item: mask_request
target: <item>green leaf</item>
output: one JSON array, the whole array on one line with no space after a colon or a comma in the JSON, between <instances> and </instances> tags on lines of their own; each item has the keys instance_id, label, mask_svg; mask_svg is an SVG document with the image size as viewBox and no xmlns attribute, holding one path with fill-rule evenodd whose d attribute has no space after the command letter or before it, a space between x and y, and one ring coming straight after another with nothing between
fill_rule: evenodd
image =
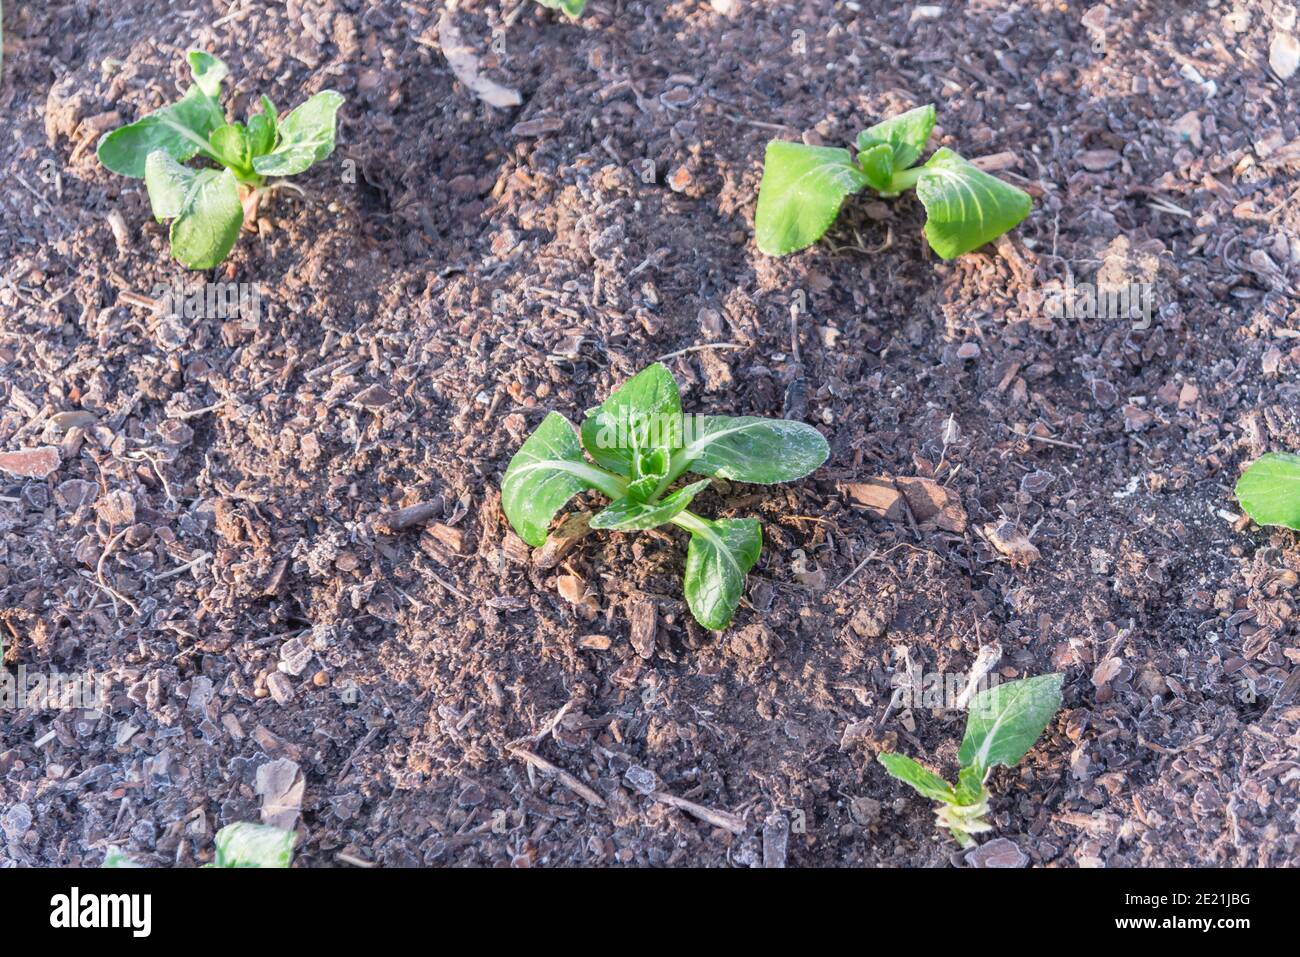
<instances>
[{"instance_id":1,"label":"green leaf","mask_svg":"<svg viewBox=\"0 0 1300 957\"><path fill-rule=\"evenodd\" d=\"M212 156L207 136L225 120L218 114L215 118L211 110L211 102L196 85L190 89L181 100L144 117L138 121L105 134L97 148L97 155L102 165L114 172L134 178L143 178L148 155L161 149L179 162L185 162L201 152Z\"/></svg>"},{"instance_id":2,"label":"green leaf","mask_svg":"<svg viewBox=\"0 0 1300 957\"><path fill-rule=\"evenodd\" d=\"M247 133L249 150L252 157L257 157L269 153L275 146L276 128L274 119L266 113L258 113L249 116L247 123Z\"/></svg>"},{"instance_id":3,"label":"green leaf","mask_svg":"<svg viewBox=\"0 0 1300 957\"><path fill-rule=\"evenodd\" d=\"M882 193L891 192L891 182L894 171L894 155L889 143L879 143L858 154L858 163L872 188Z\"/></svg>"},{"instance_id":4,"label":"green leaf","mask_svg":"<svg viewBox=\"0 0 1300 957\"><path fill-rule=\"evenodd\" d=\"M693 498L711 483L706 479L686 486L656 502L649 503L633 499L630 495L616 500L595 516L590 523L590 528L617 530L643 530L655 528L669 521L689 506Z\"/></svg>"},{"instance_id":5,"label":"green leaf","mask_svg":"<svg viewBox=\"0 0 1300 957\"><path fill-rule=\"evenodd\" d=\"M980 693L970 703L966 731L958 754L961 765L979 768L981 774L996 765L1015 766L1033 745L1061 706L1063 676L1060 672L1001 684Z\"/></svg>"},{"instance_id":6,"label":"green leaf","mask_svg":"<svg viewBox=\"0 0 1300 957\"><path fill-rule=\"evenodd\" d=\"M215 152L220 156L223 164L239 170L248 170L251 158L248 134L242 124L235 123L219 127L210 134L210 143Z\"/></svg>"},{"instance_id":7,"label":"green leaf","mask_svg":"<svg viewBox=\"0 0 1300 957\"><path fill-rule=\"evenodd\" d=\"M179 163L163 150L155 150L147 159L144 176L152 210L156 220L160 222L178 217L182 212L189 189L198 175L197 171Z\"/></svg>"},{"instance_id":8,"label":"green leaf","mask_svg":"<svg viewBox=\"0 0 1300 957\"><path fill-rule=\"evenodd\" d=\"M693 615L700 624L711 630L722 630L729 624L743 592L746 574L758 560L763 545L760 523L753 519L731 519L705 520L686 511L674 518L675 523L691 532L684 575L684 589L688 605Z\"/></svg>"},{"instance_id":9,"label":"green leaf","mask_svg":"<svg viewBox=\"0 0 1300 957\"><path fill-rule=\"evenodd\" d=\"M979 247L1012 229L1028 216L1032 203L1028 194L980 170L951 150L940 148L922 168L916 184L916 193L928 213L924 232L931 246L941 258L950 259Z\"/></svg>"},{"instance_id":10,"label":"green leaf","mask_svg":"<svg viewBox=\"0 0 1300 957\"><path fill-rule=\"evenodd\" d=\"M195 83L206 96L215 98L220 96L222 81L230 74L227 66L218 58L202 51L195 50L188 53L187 57Z\"/></svg>"},{"instance_id":11,"label":"green leaf","mask_svg":"<svg viewBox=\"0 0 1300 957\"><path fill-rule=\"evenodd\" d=\"M767 146L755 217L756 240L760 250L769 255L784 255L811 245L819 239L836 219L844 199L869 184L867 178L853 163L848 149L809 146L799 143L772 141Z\"/></svg>"},{"instance_id":12,"label":"green leaf","mask_svg":"<svg viewBox=\"0 0 1300 957\"><path fill-rule=\"evenodd\" d=\"M638 457L651 450L669 450L680 447L682 426L681 405L678 387L671 373L663 364L656 362L634 376L610 395L602 405L588 412L581 428L583 446L599 465L635 479L642 477L634 473Z\"/></svg>"},{"instance_id":13,"label":"green leaf","mask_svg":"<svg viewBox=\"0 0 1300 957\"><path fill-rule=\"evenodd\" d=\"M823 464L829 455L829 447L824 437L814 427L793 420L752 417L691 416L686 436L687 444L674 455L674 464L669 473L674 477L688 471L747 483L770 484L796 480L810 473Z\"/></svg>"},{"instance_id":14,"label":"green leaf","mask_svg":"<svg viewBox=\"0 0 1300 957\"><path fill-rule=\"evenodd\" d=\"M880 752L877 756L878 760L891 776L909 785L923 796L944 803L957 803L957 795L952 786L941 777L909 757L897 752Z\"/></svg>"},{"instance_id":15,"label":"green leaf","mask_svg":"<svg viewBox=\"0 0 1300 957\"><path fill-rule=\"evenodd\" d=\"M1237 482L1234 493L1248 515L1260 525L1281 526L1300 531L1300 455L1285 453L1267 453L1251 464Z\"/></svg>"},{"instance_id":16,"label":"green leaf","mask_svg":"<svg viewBox=\"0 0 1300 957\"><path fill-rule=\"evenodd\" d=\"M972 765L961 768L956 789L956 803L964 806L975 805L985 800L986 796L983 783L986 771Z\"/></svg>"},{"instance_id":17,"label":"green leaf","mask_svg":"<svg viewBox=\"0 0 1300 957\"><path fill-rule=\"evenodd\" d=\"M545 541L549 524L557 512L577 493L595 487L616 500L626 492L622 483L587 463L572 425L558 412L550 412L510 461L501 485L501 505L507 519L517 534L530 545L539 546Z\"/></svg>"},{"instance_id":18,"label":"green leaf","mask_svg":"<svg viewBox=\"0 0 1300 957\"><path fill-rule=\"evenodd\" d=\"M892 153L892 172L909 168L919 159L931 134L936 121L936 111L933 103L906 112L886 120L861 132L856 140L861 164L862 153L882 144L887 145Z\"/></svg>"},{"instance_id":19,"label":"green leaf","mask_svg":"<svg viewBox=\"0 0 1300 957\"><path fill-rule=\"evenodd\" d=\"M189 185L180 211L170 229L171 250L176 260L191 269L206 269L214 267L224 260L237 240L243 221L243 213L236 177L231 170L204 169L197 172Z\"/></svg>"},{"instance_id":20,"label":"green leaf","mask_svg":"<svg viewBox=\"0 0 1300 957\"><path fill-rule=\"evenodd\" d=\"M288 114L278 125L280 140L274 151L254 159L253 168L259 175L288 176L303 172L316 162L330 155L335 146L336 114L345 99L336 92L328 90L316 94Z\"/></svg>"},{"instance_id":21,"label":"green leaf","mask_svg":"<svg viewBox=\"0 0 1300 957\"><path fill-rule=\"evenodd\" d=\"M587 0L537 0L541 5L548 8L561 10L571 17L576 18L580 16L584 12Z\"/></svg>"},{"instance_id":22,"label":"green leaf","mask_svg":"<svg viewBox=\"0 0 1300 957\"><path fill-rule=\"evenodd\" d=\"M215 837L216 852L213 864L219 868L286 868L290 866L297 837L295 832L266 825L247 822L238 822L222 828Z\"/></svg>"},{"instance_id":23,"label":"green leaf","mask_svg":"<svg viewBox=\"0 0 1300 957\"><path fill-rule=\"evenodd\" d=\"M144 867L133 860L117 847L110 846L106 850L105 856L101 868L134 869L139 869Z\"/></svg>"}]
</instances>

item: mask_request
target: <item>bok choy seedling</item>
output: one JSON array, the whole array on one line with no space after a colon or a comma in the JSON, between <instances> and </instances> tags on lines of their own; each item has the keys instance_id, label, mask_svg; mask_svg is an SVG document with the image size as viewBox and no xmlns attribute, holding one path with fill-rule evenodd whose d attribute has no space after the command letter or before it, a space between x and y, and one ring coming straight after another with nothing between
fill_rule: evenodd
<instances>
[{"instance_id":1,"label":"bok choy seedling","mask_svg":"<svg viewBox=\"0 0 1300 957\"><path fill-rule=\"evenodd\" d=\"M985 782L995 765L1015 766L1033 745L1061 706L1063 674L1056 673L999 684L975 696L970 702L966 731L958 753L960 768L955 786L911 758L896 752L881 752L877 758L890 775L906 783L923 796L939 803L936 813L938 826L946 828L962 847L974 846L973 835L993 830L986 818L989 808Z\"/></svg>"},{"instance_id":2,"label":"bok choy seedling","mask_svg":"<svg viewBox=\"0 0 1300 957\"><path fill-rule=\"evenodd\" d=\"M936 122L935 106L927 105L888 119L858 134L855 157L848 149L811 146L796 142L772 141L767 146L755 217L757 246L766 254L781 256L816 243L836 219L845 198L867 187L889 198L913 188L928 213L924 233L933 251L946 260L970 251L1006 233L1026 218L1032 208L1029 194L982 171L950 149L940 147L923 166L916 166Z\"/></svg>"},{"instance_id":3,"label":"bok choy seedling","mask_svg":"<svg viewBox=\"0 0 1300 957\"><path fill-rule=\"evenodd\" d=\"M584 489L595 489L612 501L590 521L591 528L619 531L645 530L672 523L690 534L684 577L685 598L694 617L705 628L721 630L729 624L741 598L747 573L759 559L763 539L757 519L706 519L686 509L709 484L708 478L669 490L686 472L759 485L793 481L810 474L828 458L829 446L819 431L804 423L781 419L698 415L682 416L678 386L667 368L656 362L629 380L600 406L588 412L578 435L564 416L552 410L510 461L501 486L503 512L519 537L537 547L545 542L549 523L566 503Z\"/></svg>"},{"instance_id":4,"label":"bok choy seedling","mask_svg":"<svg viewBox=\"0 0 1300 957\"><path fill-rule=\"evenodd\" d=\"M331 154L335 144L336 115L344 97L330 89L316 94L282 117L267 96L260 97L260 111L249 115L245 123L228 121L219 101L222 83L230 71L220 59L201 51L190 51L187 56L193 82L181 99L135 122L106 133L96 149L100 163L125 177L144 178L154 216L158 221L171 220L170 237L172 255L190 269L210 269L224 260L237 240L247 210L253 210L268 178L297 175ZM221 168L192 168L184 164L200 155Z\"/></svg>"}]
</instances>

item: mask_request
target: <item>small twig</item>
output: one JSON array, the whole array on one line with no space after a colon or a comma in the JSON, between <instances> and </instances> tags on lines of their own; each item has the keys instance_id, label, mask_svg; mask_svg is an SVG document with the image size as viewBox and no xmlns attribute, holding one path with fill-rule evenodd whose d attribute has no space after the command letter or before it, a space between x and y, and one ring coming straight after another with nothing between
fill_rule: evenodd
<instances>
[{"instance_id":1,"label":"small twig","mask_svg":"<svg viewBox=\"0 0 1300 957\"><path fill-rule=\"evenodd\" d=\"M149 577L152 583L182 574L197 565L213 557L211 552L202 552L183 565L161 574Z\"/></svg>"},{"instance_id":2,"label":"small twig","mask_svg":"<svg viewBox=\"0 0 1300 957\"><path fill-rule=\"evenodd\" d=\"M742 349L747 347L743 344L731 342L723 342L721 343L710 343L693 345L661 356L656 360L662 362L686 354L694 352L712 349Z\"/></svg>"},{"instance_id":3,"label":"small twig","mask_svg":"<svg viewBox=\"0 0 1300 957\"><path fill-rule=\"evenodd\" d=\"M107 592L113 600L115 617L117 613L117 607L116 602L119 598L132 609L135 614L139 614L139 607L130 599L118 592L104 580L104 565L106 560L112 552L118 541L129 531L129 527L121 530L112 537L108 542L96 565L96 583Z\"/></svg>"},{"instance_id":4,"label":"small twig","mask_svg":"<svg viewBox=\"0 0 1300 957\"><path fill-rule=\"evenodd\" d=\"M516 746L508 747L509 753L523 760L545 774L553 775L558 782L596 807L605 808L606 804L600 795L569 773L529 750Z\"/></svg>"},{"instance_id":5,"label":"small twig","mask_svg":"<svg viewBox=\"0 0 1300 957\"><path fill-rule=\"evenodd\" d=\"M655 800L683 811L699 819L737 835L745 834L746 827L742 819L733 814L714 810L665 792L655 792L649 796Z\"/></svg>"},{"instance_id":6,"label":"small twig","mask_svg":"<svg viewBox=\"0 0 1300 957\"><path fill-rule=\"evenodd\" d=\"M513 741L506 747L511 748L523 745L535 746L551 734L561 721L578 701L578 699L570 699L547 721L540 731Z\"/></svg>"},{"instance_id":7,"label":"small twig","mask_svg":"<svg viewBox=\"0 0 1300 957\"><path fill-rule=\"evenodd\" d=\"M445 589L450 593L467 603L471 603L471 599L463 592L453 585L443 579L435 573L431 571L426 572L434 581Z\"/></svg>"},{"instance_id":8,"label":"small twig","mask_svg":"<svg viewBox=\"0 0 1300 957\"><path fill-rule=\"evenodd\" d=\"M1021 438L1042 442L1048 444L1072 448L1081 451L1085 449L1082 445L1062 440L1056 439L1020 432L1013 429L1012 434Z\"/></svg>"}]
</instances>

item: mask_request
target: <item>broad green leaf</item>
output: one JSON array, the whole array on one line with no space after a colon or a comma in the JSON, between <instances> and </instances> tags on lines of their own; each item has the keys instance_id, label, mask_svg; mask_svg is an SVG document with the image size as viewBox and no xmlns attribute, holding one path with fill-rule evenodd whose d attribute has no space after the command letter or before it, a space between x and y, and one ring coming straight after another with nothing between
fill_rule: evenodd
<instances>
[{"instance_id":1,"label":"broad green leaf","mask_svg":"<svg viewBox=\"0 0 1300 957\"><path fill-rule=\"evenodd\" d=\"M1285 453L1267 453L1251 464L1236 483L1235 493L1244 510L1257 524L1281 526L1300 531L1300 455Z\"/></svg>"},{"instance_id":2,"label":"broad green leaf","mask_svg":"<svg viewBox=\"0 0 1300 957\"><path fill-rule=\"evenodd\" d=\"M887 144L892 152L893 170L900 171L912 166L919 159L931 134L936 121L936 112L933 103L906 112L886 120L861 132L857 139L857 147L860 153L880 144Z\"/></svg>"},{"instance_id":3,"label":"broad green leaf","mask_svg":"<svg viewBox=\"0 0 1300 957\"><path fill-rule=\"evenodd\" d=\"M584 11L587 0L537 0L541 5L548 8L561 10L571 17L576 18L580 16Z\"/></svg>"},{"instance_id":4,"label":"broad green leaf","mask_svg":"<svg viewBox=\"0 0 1300 957\"><path fill-rule=\"evenodd\" d=\"M748 483L769 484L796 480L810 473L823 464L829 455L829 446L821 433L807 424L791 420L756 417L691 416L686 438L687 443L674 457L674 466L670 471L674 476L686 471Z\"/></svg>"},{"instance_id":5,"label":"broad green leaf","mask_svg":"<svg viewBox=\"0 0 1300 957\"><path fill-rule=\"evenodd\" d=\"M891 181L894 171L894 155L889 143L878 143L859 153L858 163L872 188L883 194L891 190Z\"/></svg>"},{"instance_id":6,"label":"broad green leaf","mask_svg":"<svg viewBox=\"0 0 1300 957\"><path fill-rule=\"evenodd\" d=\"M196 85L190 89L181 100L144 117L138 121L105 134L97 148L97 155L102 165L114 172L134 178L143 178L148 157L153 151L162 150L179 162L185 162L200 152L211 155L207 136L225 120L218 114L214 117L209 100Z\"/></svg>"},{"instance_id":7,"label":"broad green leaf","mask_svg":"<svg viewBox=\"0 0 1300 957\"><path fill-rule=\"evenodd\" d=\"M254 159L253 168L259 175L288 176L303 172L316 162L330 155L335 145L336 115L345 99L336 92L328 90L314 95L283 118L278 125L280 141L273 151Z\"/></svg>"},{"instance_id":8,"label":"broad green leaf","mask_svg":"<svg viewBox=\"0 0 1300 957\"><path fill-rule=\"evenodd\" d=\"M761 527L756 519L728 519L706 520L685 511L674 519L675 523L691 532L684 575L684 589L688 605L693 615L700 624L711 630L722 630L729 624L743 593L746 574L758 560L762 545Z\"/></svg>"},{"instance_id":9,"label":"broad green leaf","mask_svg":"<svg viewBox=\"0 0 1300 957\"><path fill-rule=\"evenodd\" d=\"M599 465L635 479L634 468L639 453L657 449L671 450L680 446L682 427L681 405L678 387L670 371L663 364L655 362L634 376L610 395L602 405L588 412L581 428L583 446Z\"/></svg>"},{"instance_id":10,"label":"broad green leaf","mask_svg":"<svg viewBox=\"0 0 1300 957\"><path fill-rule=\"evenodd\" d=\"M972 765L962 768L959 772L958 783L955 790L956 796L956 802L960 805L975 805L985 800L986 796L983 783L986 771Z\"/></svg>"},{"instance_id":11,"label":"broad green leaf","mask_svg":"<svg viewBox=\"0 0 1300 957\"><path fill-rule=\"evenodd\" d=\"M615 499L623 497L624 489L621 483L587 463L572 425L558 412L550 412L510 461L501 485L501 504L504 513L517 534L530 545L539 546L545 541L549 524L557 512L577 493L587 488L596 488Z\"/></svg>"},{"instance_id":12,"label":"broad green leaf","mask_svg":"<svg viewBox=\"0 0 1300 957\"><path fill-rule=\"evenodd\" d=\"M819 239L836 219L844 199L867 185L868 179L853 163L847 149L817 147L782 141L772 141L767 146L755 217L756 242L760 250L769 255L784 255L811 245Z\"/></svg>"},{"instance_id":13,"label":"broad green leaf","mask_svg":"<svg viewBox=\"0 0 1300 957\"><path fill-rule=\"evenodd\" d=\"M260 156L270 152L275 144L276 129L274 119L266 113L259 113L249 116L246 127L250 154L254 157Z\"/></svg>"},{"instance_id":14,"label":"broad green leaf","mask_svg":"<svg viewBox=\"0 0 1300 957\"><path fill-rule=\"evenodd\" d=\"M591 519L590 527L599 529L622 530L642 530L655 528L669 521L689 506L693 498L711 483L706 479L686 486L653 503L638 501L628 496L616 500Z\"/></svg>"},{"instance_id":15,"label":"broad green leaf","mask_svg":"<svg viewBox=\"0 0 1300 957\"><path fill-rule=\"evenodd\" d=\"M877 758L891 776L906 783L922 795L933 800L946 803L956 803L957 795L952 786L941 777L923 766L911 758L897 752L880 752Z\"/></svg>"},{"instance_id":16,"label":"broad green leaf","mask_svg":"<svg viewBox=\"0 0 1300 957\"><path fill-rule=\"evenodd\" d=\"M217 834L215 840L216 852L213 864L219 868L286 868L290 866L297 837L295 832L267 825L245 822L240 822L223 827Z\"/></svg>"},{"instance_id":17,"label":"broad green leaf","mask_svg":"<svg viewBox=\"0 0 1300 957\"><path fill-rule=\"evenodd\" d=\"M139 869L143 866L133 860L117 847L110 846L106 851L102 866L104 868L131 869Z\"/></svg>"},{"instance_id":18,"label":"broad green leaf","mask_svg":"<svg viewBox=\"0 0 1300 957\"><path fill-rule=\"evenodd\" d=\"M222 125L210 134L210 143L213 149L220 157L225 165L241 170L248 170L251 158L248 135L241 123Z\"/></svg>"},{"instance_id":19,"label":"broad green leaf","mask_svg":"<svg viewBox=\"0 0 1300 957\"><path fill-rule=\"evenodd\" d=\"M922 166L915 190L928 214L924 232L931 246L941 258L950 259L979 247L1012 229L1028 216L1032 203L1028 194L980 170L951 150L942 147Z\"/></svg>"},{"instance_id":20,"label":"broad green leaf","mask_svg":"<svg viewBox=\"0 0 1300 957\"><path fill-rule=\"evenodd\" d=\"M145 170L145 181L155 219L160 222L180 216L189 190L199 172L179 163L163 150L155 150L147 159Z\"/></svg>"},{"instance_id":21,"label":"broad green leaf","mask_svg":"<svg viewBox=\"0 0 1300 957\"><path fill-rule=\"evenodd\" d=\"M961 765L981 769L981 774L996 765L1015 766L1033 745L1061 706L1063 674L1054 673L1000 684L975 696L970 703L966 731L958 754Z\"/></svg>"},{"instance_id":22,"label":"broad green leaf","mask_svg":"<svg viewBox=\"0 0 1300 957\"><path fill-rule=\"evenodd\" d=\"M202 51L195 50L188 53L187 57L195 83L206 96L215 98L220 95L222 81L230 74L227 66L218 58Z\"/></svg>"},{"instance_id":23,"label":"broad green leaf","mask_svg":"<svg viewBox=\"0 0 1300 957\"><path fill-rule=\"evenodd\" d=\"M171 225L170 238L172 253L176 260L191 269L206 269L214 267L223 261L237 240L243 221L243 210L240 200L237 181L233 171L205 169L197 172L189 186L180 212Z\"/></svg>"}]
</instances>

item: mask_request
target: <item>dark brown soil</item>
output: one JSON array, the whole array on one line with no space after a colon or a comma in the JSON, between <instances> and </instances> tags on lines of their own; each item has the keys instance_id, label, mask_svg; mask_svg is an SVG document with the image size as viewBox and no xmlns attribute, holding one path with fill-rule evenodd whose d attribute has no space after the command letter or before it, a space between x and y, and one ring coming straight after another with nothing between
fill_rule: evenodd
<instances>
[{"instance_id":1,"label":"dark brown soil","mask_svg":"<svg viewBox=\"0 0 1300 957\"><path fill-rule=\"evenodd\" d=\"M758 865L946 865L957 847L933 829L930 806L884 774L875 751L895 746L951 773L963 720L956 712L885 713L901 648L929 671L967 669L980 645L1001 644L1003 677L1064 670L1067 706L1020 768L993 776L995 823L1036 865L1294 865L1300 852L1300 538L1239 524L1230 486L1260 451L1300 449L1300 76L1283 82L1267 66L1270 40L1296 16L1292 5L1136 3L1092 9L1048 1L947 3L938 19L896 3L594 2L578 24L531 4L465 3L451 15L488 76L523 93L520 109L491 109L455 80L438 46L439 5L431 2L53 0L6 9L0 246L0 451L59 445L63 464L41 482L0 475L0 604L17 636L14 665L112 674L110 712L0 712L0 862L97 865L110 843L154 864L206 861L215 828L259 816L268 783L304 782L299 862L310 865ZM823 429L833 457L811 480L767 490L714 483L701 511L762 518L766 545L732 629L718 636L695 627L680 596L684 543L678 532L588 536L553 568L541 569L503 522L496 488L509 457L549 408L576 419L626 376L666 354L691 411L799 416ZM213 51L232 66L238 114L262 91L284 108L327 86L347 96L336 154L275 196L215 279L258 283L265 307L260 321L167 322L137 302L185 273L171 260L141 183L108 174L93 158L98 133L174 98L188 47ZM752 217L765 141L776 135L842 144L883 115L935 101L941 142L971 157L1013 153L1003 175L1035 194L1032 217L1000 245L946 264L927 253L916 201L853 201L827 239L802 255L770 260L752 245ZM1020 298L1051 280L1092 280L1103 265L1158 284L1152 328L1123 319L1030 319ZM929 477L959 497L965 530L872 517L845 489L878 475ZM1033 540L1040 557L1013 567L990 543L988 526L1006 519ZM415 502L431 505L427 524L385 535L376 518ZM631 645L629 620L652 605L659 627L647 659ZM712 824L649 794L671 794L717 813ZM556 590L559 577L578 577L589 599L573 605ZM312 652L297 676L275 666ZM790 305L807 298L792 342Z\"/></svg>"}]
</instances>

